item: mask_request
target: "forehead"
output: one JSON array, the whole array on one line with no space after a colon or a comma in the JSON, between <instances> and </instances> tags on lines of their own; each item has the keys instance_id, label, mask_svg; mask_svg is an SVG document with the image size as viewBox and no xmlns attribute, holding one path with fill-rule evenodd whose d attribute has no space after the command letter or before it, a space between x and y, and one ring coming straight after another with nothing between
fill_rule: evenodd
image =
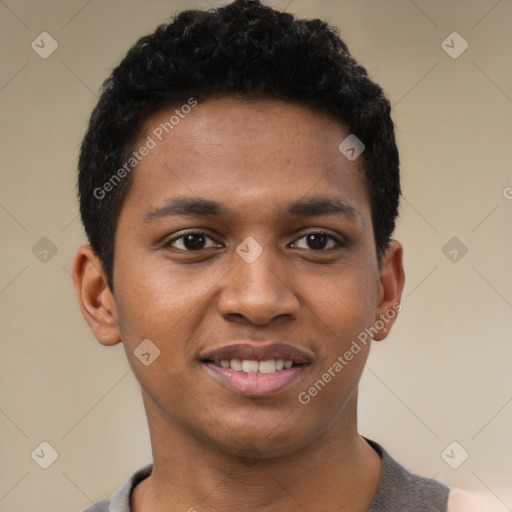
<instances>
[{"instance_id":1,"label":"forehead","mask_svg":"<svg viewBox=\"0 0 512 512\"><path fill-rule=\"evenodd\" d=\"M305 106L270 100L250 102L234 99L221 99L199 103L192 108L175 107L158 112L147 121L141 137L134 146L135 150L145 145L153 147L137 164L127 202L141 209L150 210L174 196L201 197L218 201L229 198L232 209L246 209L255 204L266 207L259 215L292 201L311 196L337 196L360 211L369 208L361 158L351 162L339 151L339 145L349 134L347 126Z\"/></svg>"}]
</instances>

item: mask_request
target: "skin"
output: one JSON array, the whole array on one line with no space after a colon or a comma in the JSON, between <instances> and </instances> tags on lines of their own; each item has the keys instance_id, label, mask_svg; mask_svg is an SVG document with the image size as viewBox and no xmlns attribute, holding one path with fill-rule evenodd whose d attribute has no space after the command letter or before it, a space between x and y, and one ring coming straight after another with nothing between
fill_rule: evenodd
<instances>
[{"instance_id":1,"label":"skin","mask_svg":"<svg viewBox=\"0 0 512 512\"><path fill-rule=\"evenodd\" d=\"M201 103L137 165L131 189L122 208L115 237L114 294L108 289L100 261L88 245L77 250L73 274L81 309L97 340L105 346L123 342L130 365L140 384L151 436L154 464L153 474L134 489L131 506L137 512L187 510L229 511L235 508L247 511L366 511L376 494L381 474L381 459L357 432L357 386L369 352L369 343L305 406L296 398L323 375L363 332L400 301L404 280L401 245L393 240L378 267L368 194L362 168L362 156L351 163L337 148L350 133L344 125L306 107L275 101L244 102L231 98ZM297 382L275 396L245 397L232 391L211 376L200 361L202 354L240 340L264 344L270 340L288 343L307 353L312 360ZM222 202L231 212L220 216L147 216L174 198L186 196ZM327 197L342 200L354 214L285 216L287 205L299 200ZM143 365L132 353L144 339L150 339L162 351L150 366ZM264 252L253 262L248 264L235 250L248 237L254 237ZM165 247L165 243L197 231L207 234L201 250L189 251L182 238ZM320 249L305 235L326 232L345 241L341 248L329 237ZM168 119L174 109L151 117L138 147L157 125ZM387 336L396 316L373 337L378 342Z\"/></svg>"}]
</instances>

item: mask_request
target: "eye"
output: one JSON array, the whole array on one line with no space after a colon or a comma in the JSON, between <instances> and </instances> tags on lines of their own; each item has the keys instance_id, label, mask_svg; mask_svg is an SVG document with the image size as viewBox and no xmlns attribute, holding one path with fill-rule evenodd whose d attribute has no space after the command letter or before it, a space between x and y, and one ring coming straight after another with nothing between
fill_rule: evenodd
<instances>
[{"instance_id":1,"label":"eye","mask_svg":"<svg viewBox=\"0 0 512 512\"><path fill-rule=\"evenodd\" d=\"M206 248L215 247L219 247L215 243L212 238L204 233L200 232L191 232L174 238L165 243L163 247L171 247L176 248L183 251L191 252L195 251L199 251ZM214 242L211 246L207 246L207 240Z\"/></svg>"},{"instance_id":2,"label":"eye","mask_svg":"<svg viewBox=\"0 0 512 512\"><path fill-rule=\"evenodd\" d=\"M341 248L346 246L345 242L341 239L329 233L321 231L315 231L304 235L290 246L318 252L324 252ZM164 243L164 248L171 248L186 252L198 252L207 248L221 247L212 238L205 233L201 232L190 232L174 238ZM304 241L300 247L299 243L300 241Z\"/></svg>"},{"instance_id":3,"label":"eye","mask_svg":"<svg viewBox=\"0 0 512 512\"><path fill-rule=\"evenodd\" d=\"M345 247L346 244L339 238L325 232L320 231L316 232L311 232L303 236L299 240L305 240L305 243L310 245L305 247L299 247L299 248L316 251L324 251L336 249L340 248ZM292 246L296 246L297 242L293 242ZM332 242L330 247L328 246L329 242Z\"/></svg>"}]
</instances>

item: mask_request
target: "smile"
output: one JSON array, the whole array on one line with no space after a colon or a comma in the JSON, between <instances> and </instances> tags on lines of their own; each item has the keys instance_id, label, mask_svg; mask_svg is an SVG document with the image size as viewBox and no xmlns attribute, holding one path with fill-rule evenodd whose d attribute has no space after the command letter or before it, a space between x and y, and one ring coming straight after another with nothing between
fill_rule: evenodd
<instances>
[{"instance_id":1,"label":"smile","mask_svg":"<svg viewBox=\"0 0 512 512\"><path fill-rule=\"evenodd\" d=\"M211 376L227 390L241 396L251 398L275 396L286 391L300 380L309 365L304 363L295 363L291 360L273 359L260 361L252 360L230 359L232 360L208 361L203 361L203 366Z\"/></svg>"},{"instance_id":2,"label":"smile","mask_svg":"<svg viewBox=\"0 0 512 512\"><path fill-rule=\"evenodd\" d=\"M267 397L276 395L285 391L297 382L303 375L312 362L314 355L309 349L301 349L289 343L255 342L241 341L200 355L199 359L205 369L223 388L243 397Z\"/></svg>"},{"instance_id":3,"label":"smile","mask_svg":"<svg viewBox=\"0 0 512 512\"><path fill-rule=\"evenodd\" d=\"M261 361L246 359L243 360L234 358L230 360L221 360L214 361L214 365L224 368L229 368L237 372L242 372L250 374L270 374L281 371L285 369L290 369L294 364L293 360L275 359L270 359Z\"/></svg>"}]
</instances>

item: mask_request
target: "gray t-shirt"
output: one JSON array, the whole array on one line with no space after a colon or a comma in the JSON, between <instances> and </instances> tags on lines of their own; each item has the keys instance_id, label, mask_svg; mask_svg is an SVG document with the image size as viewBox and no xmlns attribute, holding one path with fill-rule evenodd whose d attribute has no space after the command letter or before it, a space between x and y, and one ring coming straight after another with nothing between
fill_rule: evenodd
<instances>
[{"instance_id":1,"label":"gray t-shirt","mask_svg":"<svg viewBox=\"0 0 512 512\"><path fill-rule=\"evenodd\" d=\"M418 476L408 471L397 462L376 442L365 439L379 455L382 461L382 472L381 479L377 493L368 512L446 512L447 508L449 489L446 485L434 480ZM152 464L149 464L136 472L110 499L106 499L96 503L87 508L82 512L130 512L130 496L135 486L150 475L152 470Z\"/></svg>"}]
</instances>

